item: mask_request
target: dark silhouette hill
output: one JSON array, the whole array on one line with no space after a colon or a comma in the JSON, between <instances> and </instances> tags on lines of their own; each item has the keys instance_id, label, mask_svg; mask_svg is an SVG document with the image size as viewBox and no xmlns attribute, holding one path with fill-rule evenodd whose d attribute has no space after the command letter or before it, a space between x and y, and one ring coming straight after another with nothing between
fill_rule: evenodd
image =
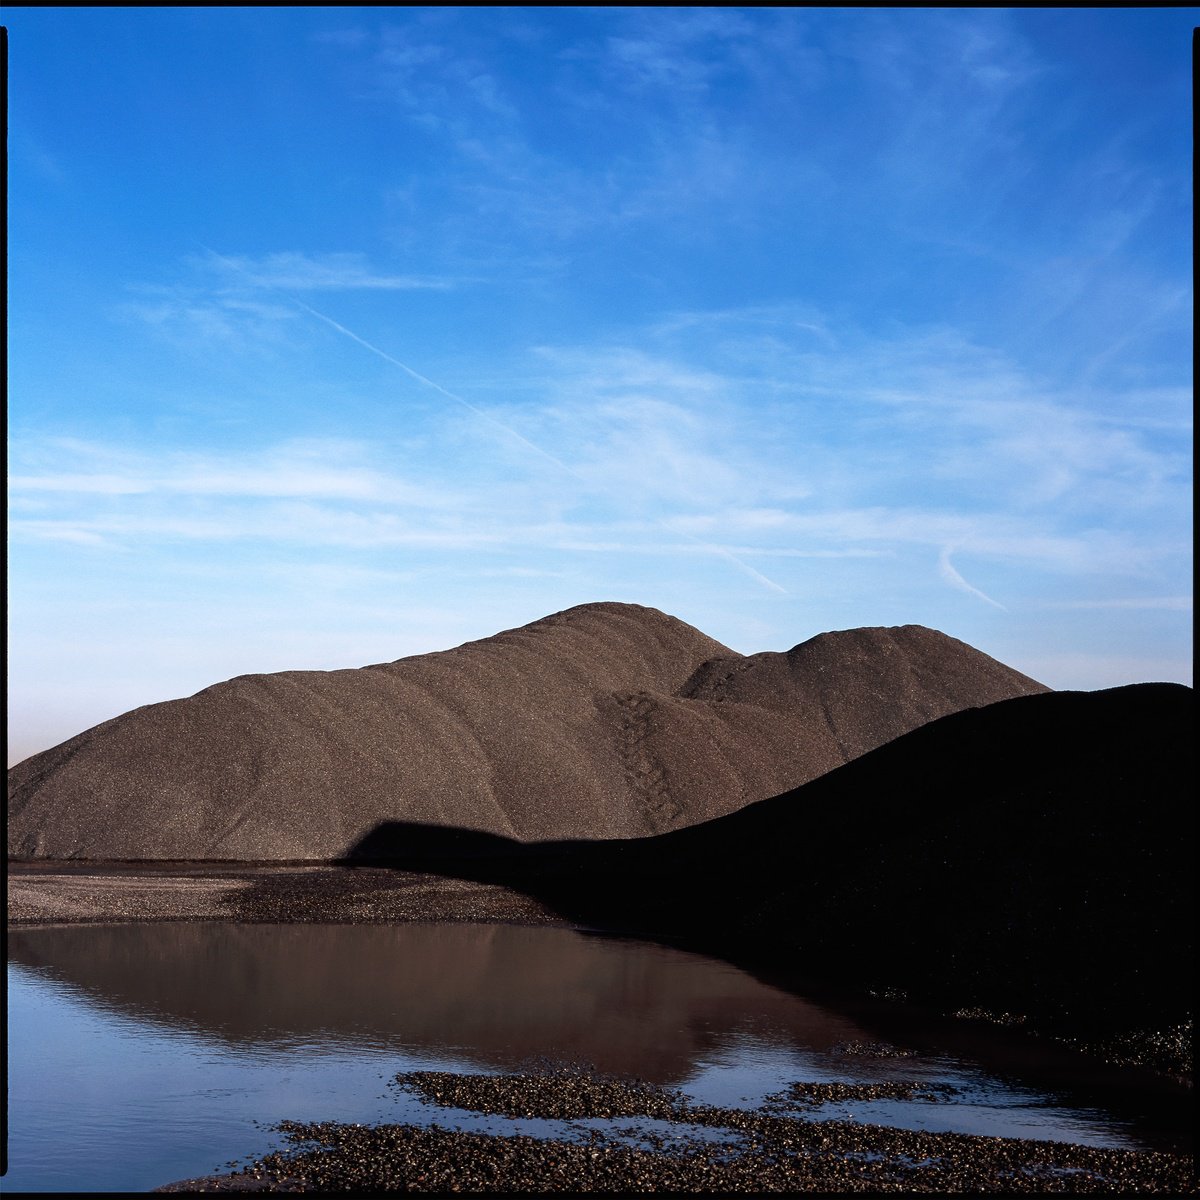
<instances>
[{"instance_id":1,"label":"dark silhouette hill","mask_svg":"<svg viewBox=\"0 0 1200 1200\"><path fill-rule=\"evenodd\" d=\"M135 709L14 766L9 773L9 856L18 859L339 860L383 822L431 824L480 831L522 841L571 838L613 839L652 835L721 816L810 780L931 720L957 711L1047 689L956 639L916 625L825 633L786 652L741 656L678 619L639 605L605 603L584 605L452 650L349 670L239 676L185 699Z\"/></svg>"},{"instance_id":2,"label":"dark silhouette hill","mask_svg":"<svg viewBox=\"0 0 1200 1200\"><path fill-rule=\"evenodd\" d=\"M524 888L567 916L719 952L742 964L780 964L989 1009L1029 1014L1072 1031L1162 1027L1190 1019L1193 1004L1195 804L1193 692L1180 684L1143 684L1100 691L1030 695L947 716L902 736L795 790L684 830L618 843L563 842L526 846L468 831L380 827L357 848L363 856Z\"/></svg>"}]
</instances>

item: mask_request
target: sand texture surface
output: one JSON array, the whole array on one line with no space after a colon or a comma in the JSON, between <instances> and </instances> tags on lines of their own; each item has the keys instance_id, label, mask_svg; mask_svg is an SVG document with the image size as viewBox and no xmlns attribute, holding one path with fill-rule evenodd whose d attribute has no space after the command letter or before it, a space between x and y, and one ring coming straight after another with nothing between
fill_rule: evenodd
<instances>
[{"instance_id":1,"label":"sand texture surface","mask_svg":"<svg viewBox=\"0 0 1200 1200\"><path fill-rule=\"evenodd\" d=\"M241 676L184 699L135 709L17 765L9 771L9 856L16 859L326 861L366 850L371 832L386 823L418 823L480 831L514 839L629 838L658 834L723 815L805 783L930 721L972 707L1046 691L1042 685L948 636L916 625L825 633L786 652L741 656L678 619L639 605L603 603L578 607L456 649L350 670Z\"/></svg>"}]
</instances>

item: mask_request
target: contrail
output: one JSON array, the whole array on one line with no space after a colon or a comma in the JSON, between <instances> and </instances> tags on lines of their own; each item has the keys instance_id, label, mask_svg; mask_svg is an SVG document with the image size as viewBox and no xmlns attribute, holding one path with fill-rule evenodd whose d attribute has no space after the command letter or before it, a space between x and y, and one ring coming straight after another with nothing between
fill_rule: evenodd
<instances>
[{"instance_id":1,"label":"contrail","mask_svg":"<svg viewBox=\"0 0 1200 1200\"><path fill-rule=\"evenodd\" d=\"M711 552L725 558L736 565L751 577L769 589L784 595L789 594L786 589L759 571L725 548L708 543L704 543L697 539L692 539ZM683 534L691 539L693 535Z\"/></svg>"},{"instance_id":2,"label":"contrail","mask_svg":"<svg viewBox=\"0 0 1200 1200\"><path fill-rule=\"evenodd\" d=\"M569 466L487 412L431 380L330 317L318 311L294 296L271 288L310 315L325 323L385 361L403 371L417 382L462 406L523 444L527 448L547 459L560 469L582 481L582 477ZM201 246L206 252L221 262L226 268L238 273L255 282L246 270L238 263L206 246Z\"/></svg>"},{"instance_id":3,"label":"contrail","mask_svg":"<svg viewBox=\"0 0 1200 1200\"><path fill-rule=\"evenodd\" d=\"M573 468L485 410L438 384L330 317L290 294L277 292L299 308L405 373L415 381L463 407L519 442L587 487L589 481ZM664 518L654 518L655 522L673 535L691 541L705 550L728 560L766 588L787 595L787 590L725 548L714 545L686 532L671 528ZM248 273L237 263L201 244L203 249L230 269L249 277Z\"/></svg>"},{"instance_id":4,"label":"contrail","mask_svg":"<svg viewBox=\"0 0 1200 1200\"><path fill-rule=\"evenodd\" d=\"M589 482L573 468L489 413L426 377L331 318L294 297L288 297L300 308L324 322L384 360L402 370L416 381L464 407L477 416L509 435L586 486ZM683 531L672 529L663 518L655 518L657 524L668 529L675 537L682 537L731 562L764 586L781 594L788 594L784 588L725 548L714 545Z\"/></svg>"},{"instance_id":5,"label":"contrail","mask_svg":"<svg viewBox=\"0 0 1200 1200\"><path fill-rule=\"evenodd\" d=\"M294 297L288 296L290 300L300 308L333 328L384 360L402 370L416 381L464 407L474 414L512 437L534 452L580 481L585 482L582 476L568 465L489 413L426 377L331 318Z\"/></svg>"},{"instance_id":6,"label":"contrail","mask_svg":"<svg viewBox=\"0 0 1200 1200\"><path fill-rule=\"evenodd\" d=\"M1006 607L967 582L954 567L950 560L950 556L959 547L952 545L943 547L939 557L939 570L943 578L953 586L1003 611L1009 611Z\"/></svg>"}]
</instances>

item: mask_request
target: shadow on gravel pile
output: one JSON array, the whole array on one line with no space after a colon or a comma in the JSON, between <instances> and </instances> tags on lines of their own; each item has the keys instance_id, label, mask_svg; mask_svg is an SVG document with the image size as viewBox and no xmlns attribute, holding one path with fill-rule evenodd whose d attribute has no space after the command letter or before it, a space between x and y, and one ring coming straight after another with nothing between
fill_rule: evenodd
<instances>
[{"instance_id":1,"label":"shadow on gravel pile","mask_svg":"<svg viewBox=\"0 0 1200 1200\"><path fill-rule=\"evenodd\" d=\"M648 839L523 843L476 831L399 823L382 823L355 848L355 858L520 889L573 921L653 937L727 958L760 971L797 966L849 980L903 987L917 997L1025 1014L1073 1036L1100 1037L1183 1024L1192 1010L1194 787L1192 690L1176 684L1144 684L1091 693L1050 693L1013 699L941 718L792 791L705 823Z\"/></svg>"}]
</instances>

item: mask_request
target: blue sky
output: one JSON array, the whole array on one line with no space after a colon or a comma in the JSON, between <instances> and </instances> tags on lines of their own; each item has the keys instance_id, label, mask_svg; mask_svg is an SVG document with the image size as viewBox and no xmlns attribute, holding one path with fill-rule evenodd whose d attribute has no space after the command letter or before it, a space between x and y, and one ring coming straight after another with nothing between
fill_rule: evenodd
<instances>
[{"instance_id":1,"label":"blue sky","mask_svg":"<svg viewBox=\"0 0 1200 1200\"><path fill-rule=\"evenodd\" d=\"M941 629L1060 689L1191 678L1191 30L1197 10L520 9L64 9L10 7L10 461L10 762L137 705L177 697L241 672L355 666L456 645L585 601L618 600L658 606L743 652L787 648L824 630L915 622Z\"/></svg>"}]
</instances>

